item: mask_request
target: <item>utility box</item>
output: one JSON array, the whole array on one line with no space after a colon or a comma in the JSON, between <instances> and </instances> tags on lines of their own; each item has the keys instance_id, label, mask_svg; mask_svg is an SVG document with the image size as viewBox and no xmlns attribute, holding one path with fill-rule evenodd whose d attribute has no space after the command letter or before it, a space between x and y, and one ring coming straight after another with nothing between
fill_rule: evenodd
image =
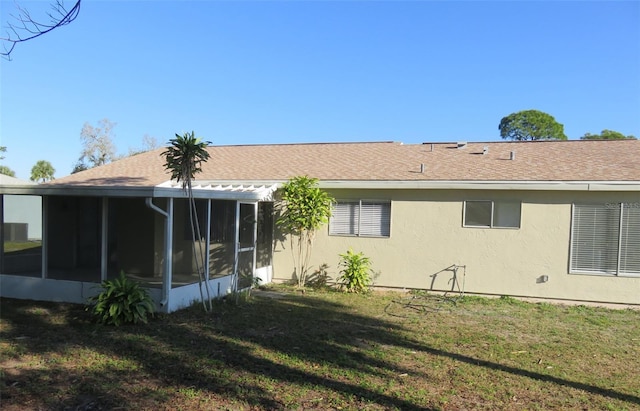
<instances>
[{"instance_id":1,"label":"utility box","mask_svg":"<svg viewBox=\"0 0 640 411\"><path fill-rule=\"evenodd\" d=\"M4 223L4 241L17 242L28 242L28 223Z\"/></svg>"}]
</instances>

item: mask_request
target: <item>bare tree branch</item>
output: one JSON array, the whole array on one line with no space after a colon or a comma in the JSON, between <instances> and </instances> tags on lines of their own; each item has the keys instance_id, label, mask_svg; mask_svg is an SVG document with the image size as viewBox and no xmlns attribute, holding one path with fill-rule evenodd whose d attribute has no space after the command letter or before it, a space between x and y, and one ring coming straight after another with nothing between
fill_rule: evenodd
<instances>
[{"instance_id":1,"label":"bare tree branch","mask_svg":"<svg viewBox=\"0 0 640 411\"><path fill-rule=\"evenodd\" d=\"M0 51L0 55L9 60L11 59L11 54L17 44L28 41L43 35L55 29L69 24L76 19L80 11L81 0L76 0L73 6L69 9L65 8L63 0L56 0L56 3L51 5L51 11L47 12L48 22L39 21L31 16L30 11L16 3L17 14L10 14L12 21L7 22L6 33L6 37L0 37L3 44L4 51Z\"/></svg>"}]
</instances>

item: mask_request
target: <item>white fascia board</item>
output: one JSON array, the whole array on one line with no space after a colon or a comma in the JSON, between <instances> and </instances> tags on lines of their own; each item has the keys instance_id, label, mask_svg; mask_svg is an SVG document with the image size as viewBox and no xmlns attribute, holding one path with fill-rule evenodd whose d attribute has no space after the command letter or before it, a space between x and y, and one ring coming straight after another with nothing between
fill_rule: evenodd
<instances>
[{"instance_id":1,"label":"white fascia board","mask_svg":"<svg viewBox=\"0 0 640 411\"><path fill-rule=\"evenodd\" d=\"M237 200L258 201L264 199L262 194L258 192L219 191L205 190L201 190L193 189L193 197L197 199L210 199L233 200ZM153 193L153 198L188 198L187 193L181 188L167 188L157 187Z\"/></svg>"},{"instance_id":2,"label":"white fascia board","mask_svg":"<svg viewBox=\"0 0 640 411\"><path fill-rule=\"evenodd\" d=\"M249 201L267 201L272 200L273 194L276 190L278 186L275 184L259 183L235 182L231 183L205 182L199 181L192 184L192 191L194 198L209 199L219 199ZM179 185L171 181L167 181L156 186L154 192L154 197L161 198L171 197L174 198L187 198L187 192Z\"/></svg>"},{"instance_id":3,"label":"white fascia board","mask_svg":"<svg viewBox=\"0 0 640 411\"><path fill-rule=\"evenodd\" d=\"M320 182L320 187L324 189L426 189L461 190L505 190L550 191L640 191L640 181L631 182L623 181L618 182L560 181L365 181L324 180Z\"/></svg>"},{"instance_id":4,"label":"white fascia board","mask_svg":"<svg viewBox=\"0 0 640 411\"><path fill-rule=\"evenodd\" d=\"M152 195L153 191L153 187L111 187L89 186L70 186L54 185L50 186L44 185L37 185L35 186L0 186L0 194L31 195L62 196L77 196L100 197L147 197Z\"/></svg>"},{"instance_id":5,"label":"white fascia board","mask_svg":"<svg viewBox=\"0 0 640 411\"><path fill-rule=\"evenodd\" d=\"M606 183L602 182L589 183L589 191L636 191L640 192L640 182L631 183L629 182L610 182Z\"/></svg>"},{"instance_id":6,"label":"white fascia board","mask_svg":"<svg viewBox=\"0 0 640 411\"><path fill-rule=\"evenodd\" d=\"M0 185L0 194L15 195L60 196L115 197L139 197L170 198L188 198L185 190L167 183L154 187L122 187L112 186L102 187L98 186L26 185L22 186L8 185ZM245 190L216 190L194 187L193 193L195 198L207 198L253 201L270 200L276 188L269 186L262 188L262 184L253 190L247 186Z\"/></svg>"},{"instance_id":7,"label":"white fascia board","mask_svg":"<svg viewBox=\"0 0 640 411\"><path fill-rule=\"evenodd\" d=\"M424 189L443 190L513 190L536 191L609 191L640 192L640 181L435 181L353 180L321 180L318 185L324 189L384 189L388 190L407 189L420 190ZM0 194L30 195L128 197L186 198L186 192L179 187L175 187L169 181L153 187L119 187L43 185L0 185ZM245 191L227 190L215 190L215 195L211 190L194 188L194 197L199 198L209 198L258 201L270 198L274 190L251 190ZM269 180L257 181L237 181L206 182L207 185L229 185L279 187L284 181Z\"/></svg>"},{"instance_id":8,"label":"white fascia board","mask_svg":"<svg viewBox=\"0 0 640 411\"><path fill-rule=\"evenodd\" d=\"M246 187L253 186L267 186L280 185L288 181L286 180L193 180L192 184L194 188L197 186L242 186ZM157 185L156 187L174 187L178 184L172 180L169 180Z\"/></svg>"}]
</instances>

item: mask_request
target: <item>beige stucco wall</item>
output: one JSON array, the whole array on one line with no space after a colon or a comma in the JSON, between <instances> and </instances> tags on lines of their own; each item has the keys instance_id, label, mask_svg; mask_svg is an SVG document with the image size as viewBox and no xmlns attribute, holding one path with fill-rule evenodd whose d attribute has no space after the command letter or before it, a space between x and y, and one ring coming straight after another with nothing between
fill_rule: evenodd
<instances>
[{"instance_id":1,"label":"beige stucco wall","mask_svg":"<svg viewBox=\"0 0 640 411\"><path fill-rule=\"evenodd\" d=\"M447 290L451 288L452 271L444 270L455 264L467 266L463 286L467 292L476 293L632 304L640 304L640 278L569 274L569 262L571 219L571 204L575 202L640 202L640 194L632 192L492 191L470 190L429 190L345 191L334 190L330 193L337 199L391 199L391 238L365 238L328 236L328 227L322 228L318 234L313 252L312 263L314 268L323 263L329 263L329 274L334 278L338 275L339 254L351 248L370 257L375 271L380 273L374 284L383 287L390 287ZM462 224L464 200L497 200L501 199L522 201L521 227L517 229L465 228ZM291 279L292 261L289 242L277 242L274 252L274 279ZM540 282L541 276L548 276L548 282ZM461 286L463 269L458 271Z\"/></svg>"}]
</instances>

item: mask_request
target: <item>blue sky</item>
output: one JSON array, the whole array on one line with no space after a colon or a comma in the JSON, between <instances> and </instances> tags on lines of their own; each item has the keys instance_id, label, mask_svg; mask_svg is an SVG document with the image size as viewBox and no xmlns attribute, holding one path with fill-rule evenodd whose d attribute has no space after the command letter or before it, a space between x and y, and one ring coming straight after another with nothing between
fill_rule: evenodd
<instances>
[{"instance_id":1,"label":"blue sky","mask_svg":"<svg viewBox=\"0 0 640 411\"><path fill-rule=\"evenodd\" d=\"M81 153L80 131L85 121L95 125L104 117L116 123L114 140L120 154L141 146L146 134L164 143L178 133L194 130L198 135L218 145L348 141L400 141L405 143L499 140L498 125L502 117L519 110L536 109L553 115L571 139L607 128L640 137L640 2L538 2L332 1L84 1L78 19L70 25L16 47L10 61L0 61L0 144L8 149L1 163L13 169L19 178L29 179L31 167L41 158L54 164L57 178L68 174ZM14 9L14 0L0 0L3 28ZM47 2L18 0L21 5L37 11L47 7Z\"/></svg>"}]
</instances>

